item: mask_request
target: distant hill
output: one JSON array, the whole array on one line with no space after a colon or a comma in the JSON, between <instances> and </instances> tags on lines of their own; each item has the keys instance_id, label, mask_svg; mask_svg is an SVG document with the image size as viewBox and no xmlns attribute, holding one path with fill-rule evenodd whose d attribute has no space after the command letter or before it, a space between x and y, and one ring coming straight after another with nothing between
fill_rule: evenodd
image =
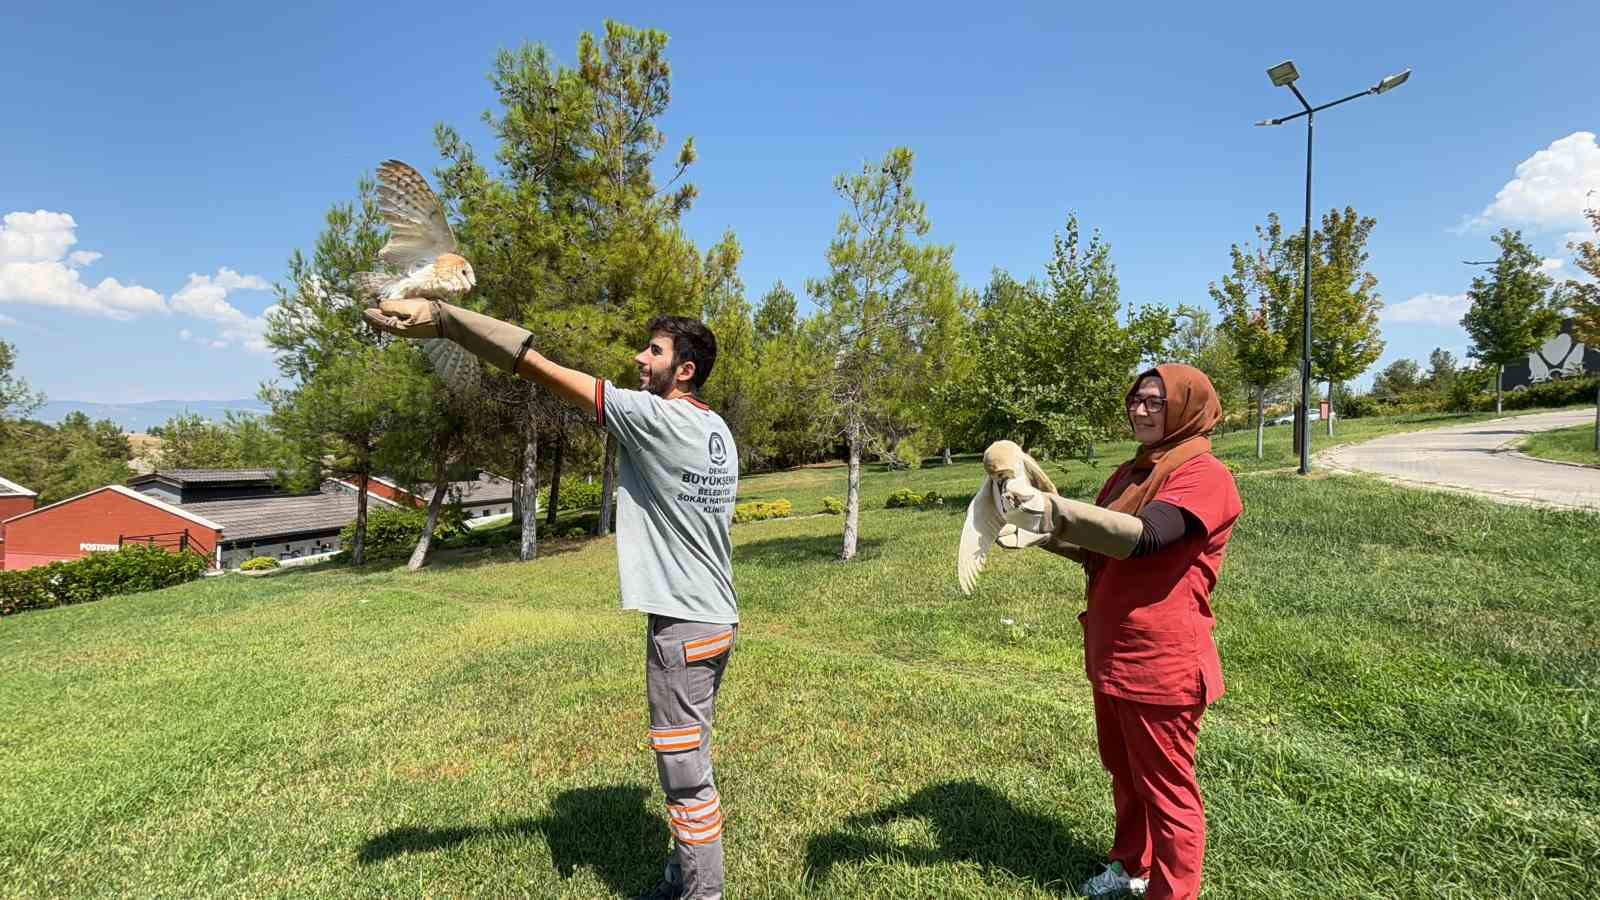
<instances>
[{"instance_id":1,"label":"distant hill","mask_svg":"<svg viewBox=\"0 0 1600 900\"><path fill-rule=\"evenodd\" d=\"M253 399L216 401L192 400L167 400L136 403L116 404L66 400L46 402L33 417L53 425L73 412L82 412L92 420L109 419L127 432L146 432L149 428L161 425L174 416L187 412L215 421L222 421L228 411L256 415L264 414L268 411L260 401Z\"/></svg>"}]
</instances>

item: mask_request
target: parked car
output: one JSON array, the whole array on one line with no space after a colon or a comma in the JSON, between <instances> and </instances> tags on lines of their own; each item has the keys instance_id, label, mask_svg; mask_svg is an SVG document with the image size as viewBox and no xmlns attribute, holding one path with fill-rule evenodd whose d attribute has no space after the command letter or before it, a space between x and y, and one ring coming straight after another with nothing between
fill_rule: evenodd
<instances>
[{"instance_id":1,"label":"parked car","mask_svg":"<svg viewBox=\"0 0 1600 900\"><path fill-rule=\"evenodd\" d=\"M1267 420L1266 424L1269 426L1284 425L1292 425L1296 416L1291 411L1290 413L1279 417ZM1320 410L1314 408L1308 411L1308 421L1313 422L1320 421ZM1336 421L1338 417L1336 412L1330 412L1330 418Z\"/></svg>"}]
</instances>

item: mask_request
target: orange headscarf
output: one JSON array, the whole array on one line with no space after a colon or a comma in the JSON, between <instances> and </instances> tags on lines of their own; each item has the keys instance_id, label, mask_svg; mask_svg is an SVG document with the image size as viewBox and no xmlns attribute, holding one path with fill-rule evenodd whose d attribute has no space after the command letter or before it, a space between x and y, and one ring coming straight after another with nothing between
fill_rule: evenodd
<instances>
[{"instance_id":1,"label":"orange headscarf","mask_svg":"<svg viewBox=\"0 0 1600 900\"><path fill-rule=\"evenodd\" d=\"M1167 402L1164 420L1164 435L1158 443L1142 446L1134 458L1120 466L1107 482L1096 502L1100 506L1135 515L1155 496L1171 473L1186 462L1212 451L1209 435L1221 419L1220 401L1210 380L1202 370L1183 364L1163 364L1139 374L1126 394L1130 400L1143 379L1154 376L1162 378Z\"/></svg>"}]
</instances>

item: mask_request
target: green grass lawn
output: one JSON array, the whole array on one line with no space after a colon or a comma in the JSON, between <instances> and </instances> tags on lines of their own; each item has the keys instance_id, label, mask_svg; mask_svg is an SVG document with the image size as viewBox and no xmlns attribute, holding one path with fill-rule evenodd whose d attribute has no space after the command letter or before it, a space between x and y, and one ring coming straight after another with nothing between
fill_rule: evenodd
<instances>
[{"instance_id":1,"label":"green grass lawn","mask_svg":"<svg viewBox=\"0 0 1600 900\"><path fill-rule=\"evenodd\" d=\"M651 885L669 842L646 735L641 618L617 610L614 543L597 540L544 543L545 558L524 565L504 555L448 562L414 575L393 567L300 569L256 580L237 576L0 620L0 896L630 896ZM1206 715L1197 763L1208 806L1207 898L1600 897L1600 518L1406 490L1358 477L1308 479L1267 474L1240 480L1245 508L1215 600L1229 694ZM1098 763L1077 623L1084 583L1077 568L1040 551L998 556L970 599L957 591L953 555L964 500L981 477L975 460L867 478L861 559L837 564L840 518L816 517L739 526L733 534L744 624L724 687L715 742L719 785L726 801L729 897L1062 897L1108 849L1112 825L1108 781ZM842 469L812 469L748 479L745 499L787 496L803 514L842 489ZM946 510L881 510L883 496L899 485L951 495ZM1109 468L1051 464L1067 490L1091 491Z\"/></svg>"},{"instance_id":2,"label":"green grass lawn","mask_svg":"<svg viewBox=\"0 0 1600 900\"><path fill-rule=\"evenodd\" d=\"M1600 453L1595 450L1595 427L1592 423L1531 435L1519 448L1523 453L1541 458L1600 466Z\"/></svg>"}]
</instances>

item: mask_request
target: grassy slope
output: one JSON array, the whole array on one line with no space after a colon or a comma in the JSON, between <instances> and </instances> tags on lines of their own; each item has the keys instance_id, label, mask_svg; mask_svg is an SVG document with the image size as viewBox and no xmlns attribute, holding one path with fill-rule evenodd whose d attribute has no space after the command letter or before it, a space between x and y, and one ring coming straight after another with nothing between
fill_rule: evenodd
<instances>
[{"instance_id":1,"label":"grassy slope","mask_svg":"<svg viewBox=\"0 0 1600 900\"><path fill-rule=\"evenodd\" d=\"M1542 458L1600 466L1600 452L1595 451L1595 427L1592 423L1564 429L1536 434L1525 440L1519 449L1529 455Z\"/></svg>"},{"instance_id":2,"label":"grassy slope","mask_svg":"<svg viewBox=\"0 0 1600 900\"><path fill-rule=\"evenodd\" d=\"M265 579L229 578L0 621L0 810L0 894L618 896L647 888L669 843L644 735L639 619L616 611L613 543L547 544L548 558L527 565L500 559L452 564L412 576L398 570L295 571ZM1592 601L1600 544L1592 515L1491 506L1465 497L1411 492L1356 478L1305 481L1267 474L1240 481L1246 506L1216 600L1229 694L1207 715L1199 757L1211 828L1206 897L1590 897L1600 893L1600 614ZM868 477L862 560L835 564L840 519L823 517L742 526L734 532L745 625L724 692L717 741L719 783L729 803L729 888L736 897L1058 896L1106 850L1111 828L1108 788L1095 754L1089 694L1081 673L1081 574L1047 554L1001 555L970 599L955 590L952 551L963 500L980 475L974 462ZM751 478L747 494L791 497L801 512L842 487L837 468ZM901 484L955 497L945 511L881 511L882 497ZM1090 491L1107 469L1050 466L1068 490Z\"/></svg>"}]
</instances>

